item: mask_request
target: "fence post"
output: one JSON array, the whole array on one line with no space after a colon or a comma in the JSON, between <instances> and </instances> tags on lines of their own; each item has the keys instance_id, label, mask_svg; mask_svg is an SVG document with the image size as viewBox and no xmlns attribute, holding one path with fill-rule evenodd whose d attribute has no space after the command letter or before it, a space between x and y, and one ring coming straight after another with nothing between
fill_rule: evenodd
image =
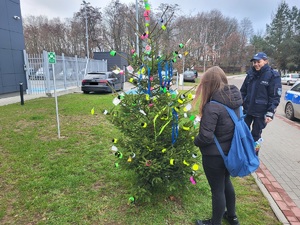
<instances>
[{"instance_id":1,"label":"fence post","mask_svg":"<svg viewBox=\"0 0 300 225\"><path fill-rule=\"evenodd\" d=\"M46 95L51 96L51 91L50 82L49 71L48 56L48 52L44 50L43 51L43 73L45 77L45 91Z\"/></svg>"},{"instance_id":2,"label":"fence post","mask_svg":"<svg viewBox=\"0 0 300 225\"><path fill-rule=\"evenodd\" d=\"M79 68L77 55L75 55L75 61L76 71L76 75L77 87L79 87Z\"/></svg>"},{"instance_id":3,"label":"fence post","mask_svg":"<svg viewBox=\"0 0 300 225\"><path fill-rule=\"evenodd\" d=\"M86 56L86 63L85 70L85 74L89 73L88 72L88 68L89 60Z\"/></svg>"},{"instance_id":4,"label":"fence post","mask_svg":"<svg viewBox=\"0 0 300 225\"><path fill-rule=\"evenodd\" d=\"M67 74L66 69L66 65L64 53L62 53L62 57L63 71L63 75L64 89L66 90L67 89L66 80L66 72Z\"/></svg>"},{"instance_id":5,"label":"fence post","mask_svg":"<svg viewBox=\"0 0 300 225\"><path fill-rule=\"evenodd\" d=\"M24 64L24 69L26 74L27 88L26 93L28 94L32 94L32 90L31 83L29 80L29 76L32 71L31 72L31 68L29 68L28 55L25 49L23 50ZM32 75L34 75L33 73Z\"/></svg>"}]
</instances>

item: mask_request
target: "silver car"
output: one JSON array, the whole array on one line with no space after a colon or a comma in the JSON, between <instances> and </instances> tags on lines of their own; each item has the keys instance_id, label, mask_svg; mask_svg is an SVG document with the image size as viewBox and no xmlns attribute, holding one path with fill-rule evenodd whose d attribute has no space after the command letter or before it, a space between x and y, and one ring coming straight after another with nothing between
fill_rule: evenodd
<instances>
[{"instance_id":1,"label":"silver car","mask_svg":"<svg viewBox=\"0 0 300 225\"><path fill-rule=\"evenodd\" d=\"M190 70L191 71L185 71L183 75L184 75L184 81L194 82L195 84L196 77L196 73L195 72Z\"/></svg>"},{"instance_id":2,"label":"silver car","mask_svg":"<svg viewBox=\"0 0 300 225\"><path fill-rule=\"evenodd\" d=\"M288 85L292 85L296 83L296 81L300 80L300 74L294 73L288 73L290 74L286 74L282 76L281 77L281 83L284 84Z\"/></svg>"},{"instance_id":3,"label":"silver car","mask_svg":"<svg viewBox=\"0 0 300 225\"><path fill-rule=\"evenodd\" d=\"M287 118L291 120L298 119L300 119L300 81L297 81L292 87L291 89L286 91L285 94L284 98L284 102L283 107L284 105L284 111Z\"/></svg>"}]
</instances>

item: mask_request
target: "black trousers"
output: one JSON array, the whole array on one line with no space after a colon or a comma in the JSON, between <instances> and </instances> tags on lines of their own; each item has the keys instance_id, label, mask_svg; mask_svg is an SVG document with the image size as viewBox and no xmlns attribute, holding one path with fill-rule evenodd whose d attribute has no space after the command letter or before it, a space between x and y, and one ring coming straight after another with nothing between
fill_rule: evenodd
<instances>
[{"instance_id":1,"label":"black trousers","mask_svg":"<svg viewBox=\"0 0 300 225\"><path fill-rule=\"evenodd\" d=\"M256 141L260 139L261 138L262 130L266 127L265 118L263 117L255 117L247 114L245 118L245 121L251 131L252 136L253 136L254 141Z\"/></svg>"},{"instance_id":2,"label":"black trousers","mask_svg":"<svg viewBox=\"0 0 300 225\"><path fill-rule=\"evenodd\" d=\"M208 156L202 155L202 162L204 171L211 189L212 197L212 221L214 225L221 225L222 218L226 207L228 216L236 216L235 208L235 204L236 200L234 187L231 182L229 173L226 168L222 156Z\"/></svg>"}]
</instances>

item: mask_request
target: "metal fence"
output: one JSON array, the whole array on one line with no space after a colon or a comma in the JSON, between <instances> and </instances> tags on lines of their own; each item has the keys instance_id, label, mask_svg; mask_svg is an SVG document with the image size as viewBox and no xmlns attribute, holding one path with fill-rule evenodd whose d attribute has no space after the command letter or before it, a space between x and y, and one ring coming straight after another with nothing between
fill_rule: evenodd
<instances>
[{"instance_id":1,"label":"metal fence","mask_svg":"<svg viewBox=\"0 0 300 225\"><path fill-rule=\"evenodd\" d=\"M24 59L25 63L24 68L26 72L27 84L27 88L26 93L29 94L54 93L54 87L57 91L66 90L73 87L81 87L81 81L86 73L90 72L94 72L107 71L107 60L98 60L74 57L58 56L57 54L55 64L48 64L48 52L44 50L42 54L38 54L28 55L24 49Z\"/></svg>"}]
</instances>

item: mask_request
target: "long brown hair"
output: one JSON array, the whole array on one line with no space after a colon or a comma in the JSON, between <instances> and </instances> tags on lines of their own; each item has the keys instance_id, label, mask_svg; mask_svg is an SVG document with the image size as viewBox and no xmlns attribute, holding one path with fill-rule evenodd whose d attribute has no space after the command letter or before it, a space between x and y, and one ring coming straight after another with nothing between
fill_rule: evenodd
<instances>
[{"instance_id":1,"label":"long brown hair","mask_svg":"<svg viewBox=\"0 0 300 225\"><path fill-rule=\"evenodd\" d=\"M199 114L201 116L202 114L204 105L208 102L209 102L214 92L215 92L220 89L226 84L228 84L228 81L225 73L219 66L215 66L210 68L202 75L200 84L197 88L195 97L193 101L193 106L195 106L197 102L197 101L200 97Z\"/></svg>"}]
</instances>

